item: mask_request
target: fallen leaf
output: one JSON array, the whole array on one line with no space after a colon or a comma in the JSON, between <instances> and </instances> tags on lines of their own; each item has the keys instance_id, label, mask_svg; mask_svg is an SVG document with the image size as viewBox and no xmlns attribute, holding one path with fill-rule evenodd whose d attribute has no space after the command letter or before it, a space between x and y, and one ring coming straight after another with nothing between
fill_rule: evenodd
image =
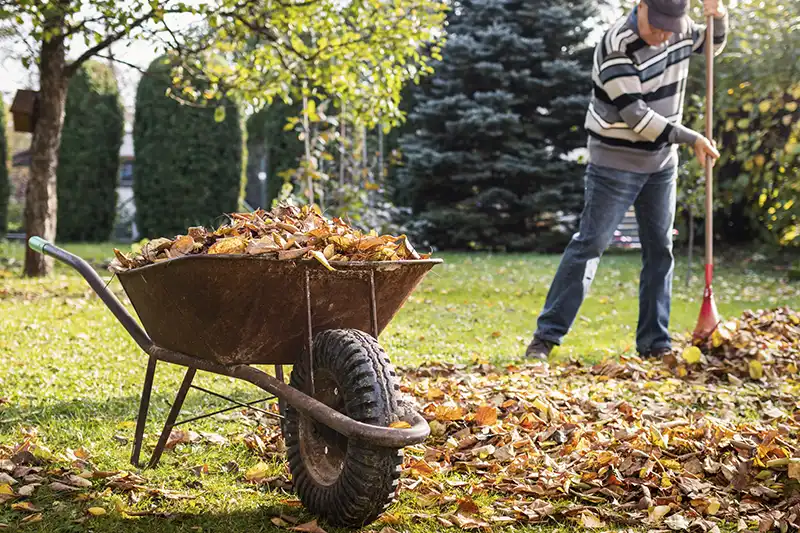
<instances>
[{"instance_id":1,"label":"fallen leaf","mask_svg":"<svg viewBox=\"0 0 800 533\"><path fill-rule=\"evenodd\" d=\"M49 485L50 489L57 492L61 492L76 491L80 490L79 488L61 483L62 482L54 482Z\"/></svg>"},{"instance_id":2,"label":"fallen leaf","mask_svg":"<svg viewBox=\"0 0 800 533\"><path fill-rule=\"evenodd\" d=\"M411 424L405 421L394 421L396 422L392 422L389 426L390 428L407 429L412 427Z\"/></svg>"},{"instance_id":3,"label":"fallen leaf","mask_svg":"<svg viewBox=\"0 0 800 533\"><path fill-rule=\"evenodd\" d=\"M664 517L670 512L671 508L669 505L661 505L655 507L648 512L648 517L651 522L657 523L663 520Z\"/></svg>"},{"instance_id":4,"label":"fallen leaf","mask_svg":"<svg viewBox=\"0 0 800 533\"><path fill-rule=\"evenodd\" d=\"M31 515L21 520L20 522L26 524L34 523L42 521L43 517L44 516L40 513L32 515Z\"/></svg>"},{"instance_id":5,"label":"fallen leaf","mask_svg":"<svg viewBox=\"0 0 800 533\"><path fill-rule=\"evenodd\" d=\"M788 477L796 480L800 480L800 461L796 461L788 463Z\"/></svg>"},{"instance_id":6,"label":"fallen leaf","mask_svg":"<svg viewBox=\"0 0 800 533\"><path fill-rule=\"evenodd\" d=\"M245 479L252 482L259 482L266 478L269 472L269 468L267 464L263 462L259 462L258 464L252 467L246 471L245 475Z\"/></svg>"},{"instance_id":7,"label":"fallen leaf","mask_svg":"<svg viewBox=\"0 0 800 533\"><path fill-rule=\"evenodd\" d=\"M459 500L458 503L457 513L462 513L466 515L476 515L480 513L480 509L471 497L466 497Z\"/></svg>"},{"instance_id":8,"label":"fallen leaf","mask_svg":"<svg viewBox=\"0 0 800 533\"><path fill-rule=\"evenodd\" d=\"M69 475L67 479L70 485L83 488L88 488L92 487L92 483L88 480L76 475Z\"/></svg>"},{"instance_id":9,"label":"fallen leaf","mask_svg":"<svg viewBox=\"0 0 800 533\"><path fill-rule=\"evenodd\" d=\"M702 352L698 347L694 346L690 346L682 351L682 357L686 363L691 364L695 364L700 362L702 357Z\"/></svg>"},{"instance_id":10,"label":"fallen leaf","mask_svg":"<svg viewBox=\"0 0 800 533\"><path fill-rule=\"evenodd\" d=\"M758 380L762 379L764 371L763 370L763 366L761 362L757 360L751 360L749 363L749 373L750 377L754 380Z\"/></svg>"},{"instance_id":11,"label":"fallen leaf","mask_svg":"<svg viewBox=\"0 0 800 533\"><path fill-rule=\"evenodd\" d=\"M101 516L106 514L106 510L104 508L100 507L91 507L87 509L88 513L92 515L93 516Z\"/></svg>"},{"instance_id":12,"label":"fallen leaf","mask_svg":"<svg viewBox=\"0 0 800 533\"><path fill-rule=\"evenodd\" d=\"M673 530L685 530L689 528L690 524L689 521L681 514L677 513L668 517L664 522L666 526Z\"/></svg>"},{"instance_id":13,"label":"fallen leaf","mask_svg":"<svg viewBox=\"0 0 800 533\"><path fill-rule=\"evenodd\" d=\"M18 491L19 495L21 496L28 497L32 495L35 490L36 487L40 486L40 484L36 483L32 484L29 484L21 487Z\"/></svg>"},{"instance_id":14,"label":"fallen leaf","mask_svg":"<svg viewBox=\"0 0 800 533\"><path fill-rule=\"evenodd\" d=\"M38 512L42 509L37 508L30 502L25 502L16 503L11 505L11 509L16 511L33 512Z\"/></svg>"},{"instance_id":15,"label":"fallen leaf","mask_svg":"<svg viewBox=\"0 0 800 533\"><path fill-rule=\"evenodd\" d=\"M246 247L246 242L244 238L240 237L231 237L227 238L224 238L217 241L209 248L208 253L209 255L222 254L244 254Z\"/></svg>"},{"instance_id":16,"label":"fallen leaf","mask_svg":"<svg viewBox=\"0 0 800 533\"><path fill-rule=\"evenodd\" d=\"M475 422L480 426L493 426L497 421L497 409L492 406L485 405L480 407L479 407L475 415Z\"/></svg>"},{"instance_id":17,"label":"fallen leaf","mask_svg":"<svg viewBox=\"0 0 800 533\"><path fill-rule=\"evenodd\" d=\"M17 480L11 476L3 472L0 472L0 483L4 484L13 485L17 483Z\"/></svg>"},{"instance_id":18,"label":"fallen leaf","mask_svg":"<svg viewBox=\"0 0 800 533\"><path fill-rule=\"evenodd\" d=\"M335 271L334 267L330 265L327 259L323 253L315 250L312 250L310 253L315 259L321 263L324 267L330 271Z\"/></svg>"},{"instance_id":19,"label":"fallen leaf","mask_svg":"<svg viewBox=\"0 0 800 533\"><path fill-rule=\"evenodd\" d=\"M326 533L325 530L318 526L316 518L310 522L297 526L290 528L290 530L302 532L307 533Z\"/></svg>"},{"instance_id":20,"label":"fallen leaf","mask_svg":"<svg viewBox=\"0 0 800 533\"><path fill-rule=\"evenodd\" d=\"M581 525L584 527L593 529L606 527L605 522L594 514L588 511L584 511L580 516Z\"/></svg>"}]
</instances>

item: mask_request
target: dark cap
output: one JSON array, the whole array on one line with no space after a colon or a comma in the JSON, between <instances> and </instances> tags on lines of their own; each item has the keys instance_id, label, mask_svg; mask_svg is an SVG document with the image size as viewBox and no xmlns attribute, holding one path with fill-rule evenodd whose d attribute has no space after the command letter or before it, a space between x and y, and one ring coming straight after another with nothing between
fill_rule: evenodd
<instances>
[{"instance_id":1,"label":"dark cap","mask_svg":"<svg viewBox=\"0 0 800 533\"><path fill-rule=\"evenodd\" d=\"M648 20L649 24L659 29L679 34L687 34L690 26L688 12L689 7L688 0L643 0L648 7Z\"/></svg>"}]
</instances>

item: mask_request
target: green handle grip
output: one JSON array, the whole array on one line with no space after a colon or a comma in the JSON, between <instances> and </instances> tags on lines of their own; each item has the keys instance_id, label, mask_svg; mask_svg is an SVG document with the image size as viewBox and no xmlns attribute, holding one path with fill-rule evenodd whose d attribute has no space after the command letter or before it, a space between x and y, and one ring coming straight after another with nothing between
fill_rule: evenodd
<instances>
[{"instance_id":1,"label":"green handle grip","mask_svg":"<svg viewBox=\"0 0 800 533\"><path fill-rule=\"evenodd\" d=\"M34 236L29 239L28 245L31 249L43 255L45 246L51 244L46 240L38 236Z\"/></svg>"}]
</instances>

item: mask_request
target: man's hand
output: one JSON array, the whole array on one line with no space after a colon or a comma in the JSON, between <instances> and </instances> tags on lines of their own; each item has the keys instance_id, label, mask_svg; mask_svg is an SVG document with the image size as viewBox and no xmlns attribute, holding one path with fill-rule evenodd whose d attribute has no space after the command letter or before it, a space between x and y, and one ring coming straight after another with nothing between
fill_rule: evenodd
<instances>
[{"instance_id":1,"label":"man's hand","mask_svg":"<svg viewBox=\"0 0 800 533\"><path fill-rule=\"evenodd\" d=\"M711 158L712 168L720 155L715 146L715 142L701 135L698 138L694 145L696 155L699 160L702 167L705 167L707 157Z\"/></svg>"},{"instance_id":2,"label":"man's hand","mask_svg":"<svg viewBox=\"0 0 800 533\"><path fill-rule=\"evenodd\" d=\"M721 0L703 0L704 8L704 16L708 17L707 16L711 15L715 18L722 18L725 14L726 10Z\"/></svg>"}]
</instances>

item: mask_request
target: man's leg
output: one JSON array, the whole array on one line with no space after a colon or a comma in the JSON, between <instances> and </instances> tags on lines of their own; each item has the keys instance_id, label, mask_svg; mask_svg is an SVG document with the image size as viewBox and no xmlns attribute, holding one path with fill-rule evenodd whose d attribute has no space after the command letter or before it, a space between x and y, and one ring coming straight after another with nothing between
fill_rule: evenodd
<instances>
[{"instance_id":1,"label":"man's leg","mask_svg":"<svg viewBox=\"0 0 800 533\"><path fill-rule=\"evenodd\" d=\"M566 248L554 279L550 287L543 310L538 319L535 338L559 345L562 339L568 332L591 285L601 256L610 243L614 232L635 200L648 175L621 171L589 165L586 171L585 199L578 232L574 235Z\"/></svg>"},{"instance_id":2,"label":"man's leg","mask_svg":"<svg viewBox=\"0 0 800 533\"><path fill-rule=\"evenodd\" d=\"M640 277L640 290L639 313L637 332L637 350L642 353L671 348L671 339L669 333L669 323L671 307L671 296L674 265L672 236L676 203L676 168L671 168L652 175L644 186L635 204L640 240L642 247L642 269Z\"/></svg>"}]
</instances>

